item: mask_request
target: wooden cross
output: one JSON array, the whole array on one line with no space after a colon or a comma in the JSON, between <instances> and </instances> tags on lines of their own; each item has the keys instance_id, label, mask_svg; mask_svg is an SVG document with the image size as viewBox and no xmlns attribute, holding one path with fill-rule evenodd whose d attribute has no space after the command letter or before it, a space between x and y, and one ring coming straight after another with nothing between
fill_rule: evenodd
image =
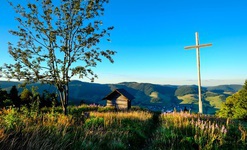
<instances>
[{"instance_id":1,"label":"wooden cross","mask_svg":"<svg viewBox=\"0 0 247 150\"><path fill-rule=\"evenodd\" d=\"M186 50L191 49L192 49L196 48L197 60L198 77L198 89L199 105L199 113L203 114L203 106L201 96L201 81L200 66L200 48L205 47L212 46L212 44L203 44L199 45L199 37L198 32L195 33L196 39L196 45L194 46L186 46L185 48Z\"/></svg>"}]
</instances>

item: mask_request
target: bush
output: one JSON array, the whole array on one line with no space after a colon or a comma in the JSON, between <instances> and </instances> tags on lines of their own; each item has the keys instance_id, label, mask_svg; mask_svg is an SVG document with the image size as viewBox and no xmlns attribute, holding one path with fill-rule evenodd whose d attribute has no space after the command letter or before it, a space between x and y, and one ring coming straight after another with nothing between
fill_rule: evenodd
<instances>
[{"instance_id":1,"label":"bush","mask_svg":"<svg viewBox=\"0 0 247 150\"><path fill-rule=\"evenodd\" d=\"M6 126L6 127L8 130L13 129L17 127L21 126L22 122L22 120L20 119L16 109L15 108L11 108L7 110L7 113L5 117L4 115L4 123Z\"/></svg>"}]
</instances>

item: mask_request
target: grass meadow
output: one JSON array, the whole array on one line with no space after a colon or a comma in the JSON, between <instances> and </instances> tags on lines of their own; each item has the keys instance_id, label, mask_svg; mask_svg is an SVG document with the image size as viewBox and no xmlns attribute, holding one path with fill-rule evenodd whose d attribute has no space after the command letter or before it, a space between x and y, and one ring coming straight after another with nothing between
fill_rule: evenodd
<instances>
[{"instance_id":1,"label":"grass meadow","mask_svg":"<svg viewBox=\"0 0 247 150\"><path fill-rule=\"evenodd\" d=\"M0 149L8 150L12 149L19 150L49 149L56 150L63 150L68 149L72 150L89 149L93 149L97 150L102 149L148 149L152 150L174 149L246 149L247 145L247 128L244 122L235 120L220 119L213 116L208 116L184 113L178 113L162 114L155 112L151 112L134 107L131 111L115 111L111 108L102 107L81 105L83 106L73 106L69 107L69 115L63 115L61 108L46 108L38 111L24 107L19 110L15 108L3 109L0 112Z\"/></svg>"}]
</instances>

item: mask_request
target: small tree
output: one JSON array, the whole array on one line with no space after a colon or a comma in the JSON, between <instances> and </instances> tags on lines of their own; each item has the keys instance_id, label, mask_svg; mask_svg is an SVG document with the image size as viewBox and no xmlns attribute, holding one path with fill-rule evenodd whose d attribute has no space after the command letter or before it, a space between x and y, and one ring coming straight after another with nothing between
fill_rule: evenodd
<instances>
[{"instance_id":1,"label":"small tree","mask_svg":"<svg viewBox=\"0 0 247 150\"><path fill-rule=\"evenodd\" d=\"M40 98L41 102L40 100L40 108L45 107L52 107L53 103L55 105L53 106L58 106L59 104L57 98L57 94L55 93L51 93L46 90L44 90L43 93Z\"/></svg>"},{"instance_id":2,"label":"small tree","mask_svg":"<svg viewBox=\"0 0 247 150\"><path fill-rule=\"evenodd\" d=\"M239 103L239 99L240 97L239 92L236 93L226 98L226 102L223 103L219 111L217 111L217 115L221 117L228 118L234 118L235 114L236 108L237 103Z\"/></svg>"},{"instance_id":3,"label":"small tree","mask_svg":"<svg viewBox=\"0 0 247 150\"><path fill-rule=\"evenodd\" d=\"M240 91L239 90L239 95L240 95L238 100L238 104L237 102L235 108L235 117L238 118L244 119L247 120L247 80L246 80L244 85Z\"/></svg>"},{"instance_id":4,"label":"small tree","mask_svg":"<svg viewBox=\"0 0 247 150\"><path fill-rule=\"evenodd\" d=\"M243 119L247 120L247 80L246 80L244 85L242 89L236 93L231 96L230 96L227 98L225 104L224 102L221 108L217 113L218 116L222 117L226 117L239 119Z\"/></svg>"},{"instance_id":5,"label":"small tree","mask_svg":"<svg viewBox=\"0 0 247 150\"><path fill-rule=\"evenodd\" d=\"M12 86L11 90L10 91L9 96L16 108L17 106L20 110L20 99L18 95L18 91L16 87L17 86Z\"/></svg>"},{"instance_id":6,"label":"small tree","mask_svg":"<svg viewBox=\"0 0 247 150\"><path fill-rule=\"evenodd\" d=\"M23 104L25 104L29 106L32 101L32 93L26 88L21 92L20 97L22 105Z\"/></svg>"},{"instance_id":7,"label":"small tree","mask_svg":"<svg viewBox=\"0 0 247 150\"><path fill-rule=\"evenodd\" d=\"M18 44L9 43L9 52L16 62L15 64L5 64L5 75L10 79L15 78L19 80L23 79L28 82L35 82L39 81L55 85L57 88L64 113L67 114L68 96L69 89L68 84L73 76L78 76L81 78L87 77L92 81L98 76L92 71L92 67L96 67L97 63L102 61L102 56L113 62L113 60L111 56L115 54L115 51L109 50L102 50L97 46L102 38L103 40L106 35L110 36L108 31L114 28L109 26L106 30L102 28L102 21L98 18L103 15L104 9L104 4L109 2L106 0L64 0L60 1L50 0L36 0L32 3L27 2L27 7L19 5L14 6L10 1L10 4L21 17L15 18L20 24L17 31L10 31L10 33L20 38ZM105 40L110 40L106 38Z\"/></svg>"},{"instance_id":8,"label":"small tree","mask_svg":"<svg viewBox=\"0 0 247 150\"><path fill-rule=\"evenodd\" d=\"M8 105L12 103L10 102L9 101L9 97L7 91L0 88L0 107L2 107L6 106L6 103L8 103Z\"/></svg>"}]
</instances>

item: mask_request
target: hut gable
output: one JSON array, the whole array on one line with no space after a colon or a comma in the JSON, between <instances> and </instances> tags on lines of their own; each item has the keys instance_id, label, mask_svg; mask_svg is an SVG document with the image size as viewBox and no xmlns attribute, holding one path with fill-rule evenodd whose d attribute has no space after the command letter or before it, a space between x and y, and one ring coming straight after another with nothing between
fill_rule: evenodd
<instances>
[{"instance_id":1,"label":"hut gable","mask_svg":"<svg viewBox=\"0 0 247 150\"><path fill-rule=\"evenodd\" d=\"M135 99L134 98L132 95L125 90L123 89L116 89L104 98L103 99L103 100L107 100L106 106L112 106L116 108L117 109L130 109L131 107L131 100Z\"/></svg>"}]
</instances>

